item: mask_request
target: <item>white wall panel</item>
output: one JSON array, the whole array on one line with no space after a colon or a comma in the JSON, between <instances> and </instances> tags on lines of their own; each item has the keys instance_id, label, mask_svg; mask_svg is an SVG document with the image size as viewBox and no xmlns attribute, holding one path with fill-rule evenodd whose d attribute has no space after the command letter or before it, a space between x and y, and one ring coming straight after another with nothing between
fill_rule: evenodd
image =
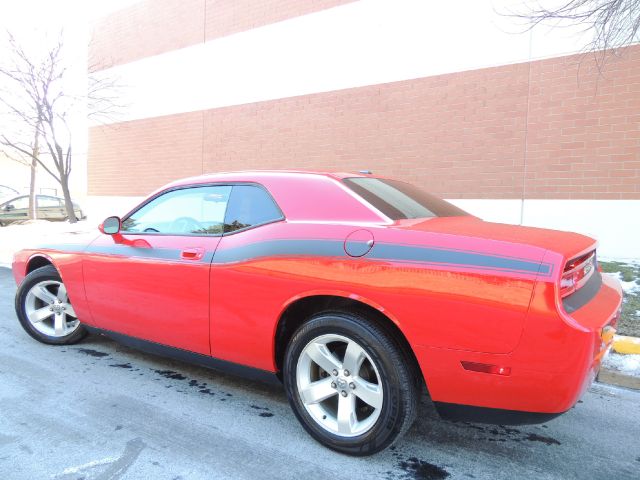
<instances>
[{"instance_id":1,"label":"white wall panel","mask_svg":"<svg viewBox=\"0 0 640 480\"><path fill-rule=\"evenodd\" d=\"M495 11L505 11L500 2L457 0L435 2L420 0L362 0L357 2L298 17L115 67L101 74L119 78L124 87L122 104L128 105L115 122L240 104L396 81L526 61L530 58L530 40L534 57L559 55L580 50L585 38L573 35L571 29L550 30L541 28L539 34L530 35Z\"/></svg>"},{"instance_id":2,"label":"white wall panel","mask_svg":"<svg viewBox=\"0 0 640 480\"><path fill-rule=\"evenodd\" d=\"M604 257L613 258L640 258L640 200L553 200L531 199L524 202L522 225L576 232L596 238L599 242L599 254ZM509 199L501 200L475 199L449 200L470 213L485 220L501 223L520 224L522 201Z\"/></svg>"}]
</instances>

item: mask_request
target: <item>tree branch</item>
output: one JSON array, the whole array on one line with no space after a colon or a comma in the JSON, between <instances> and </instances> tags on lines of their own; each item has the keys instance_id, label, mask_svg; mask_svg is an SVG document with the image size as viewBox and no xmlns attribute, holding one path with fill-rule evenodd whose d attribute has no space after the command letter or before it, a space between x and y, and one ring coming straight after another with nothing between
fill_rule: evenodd
<instances>
[{"instance_id":1,"label":"tree branch","mask_svg":"<svg viewBox=\"0 0 640 480\"><path fill-rule=\"evenodd\" d=\"M600 52L600 56L596 58L599 70L604 64L607 54L614 53L615 49L629 45L640 40L640 0L565 0L560 3L553 0L540 0L534 4L530 1L524 11L510 11L505 15L525 21L527 31L541 24L547 24L557 28L563 26L583 26L585 31L593 31L593 39L585 45L585 51ZM548 9L542 4L553 4Z\"/></svg>"},{"instance_id":2,"label":"tree branch","mask_svg":"<svg viewBox=\"0 0 640 480\"><path fill-rule=\"evenodd\" d=\"M60 178L48 168L46 164L38 157L34 155L30 152L16 143L14 143L9 140L3 135L0 140L1 144L14 149L19 152L28 157L35 160L54 178L60 183Z\"/></svg>"}]
</instances>

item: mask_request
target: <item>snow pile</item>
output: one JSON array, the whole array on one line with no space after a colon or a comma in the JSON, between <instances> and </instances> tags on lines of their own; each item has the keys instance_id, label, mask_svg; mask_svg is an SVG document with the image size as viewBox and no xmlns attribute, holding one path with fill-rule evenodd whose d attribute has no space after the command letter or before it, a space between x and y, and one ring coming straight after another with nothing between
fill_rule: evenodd
<instances>
[{"instance_id":1,"label":"snow pile","mask_svg":"<svg viewBox=\"0 0 640 480\"><path fill-rule=\"evenodd\" d=\"M610 352L605 358L603 362L603 366L608 369L618 371L625 374L640 378L640 355L623 355Z\"/></svg>"},{"instance_id":2,"label":"snow pile","mask_svg":"<svg viewBox=\"0 0 640 480\"><path fill-rule=\"evenodd\" d=\"M622 275L619 273L618 277L620 281L621 286L626 295L640 293L640 284L638 284L637 280L633 280L628 282L623 280L622 279Z\"/></svg>"},{"instance_id":3,"label":"snow pile","mask_svg":"<svg viewBox=\"0 0 640 480\"><path fill-rule=\"evenodd\" d=\"M610 272L612 273L605 273L617 279L620 283L623 290L626 294L635 294L640 293L640 284L638 283L638 279L634 279L630 281L626 281L623 279L624 277L622 272ZM638 262L627 262L627 265L633 264Z\"/></svg>"}]
</instances>

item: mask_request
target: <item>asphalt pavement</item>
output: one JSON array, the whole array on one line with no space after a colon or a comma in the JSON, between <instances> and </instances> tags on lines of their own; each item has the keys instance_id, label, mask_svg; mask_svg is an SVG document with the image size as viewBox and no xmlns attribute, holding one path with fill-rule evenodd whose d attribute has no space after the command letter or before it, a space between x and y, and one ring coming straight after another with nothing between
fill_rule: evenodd
<instances>
[{"instance_id":1,"label":"asphalt pavement","mask_svg":"<svg viewBox=\"0 0 640 480\"><path fill-rule=\"evenodd\" d=\"M13 304L15 285L8 269L0 268L0 480L62 479L66 480L167 479L320 479L324 480L369 478L394 480L407 479L605 479L640 479L640 392L595 384L573 410L543 425L507 427L441 421L425 396L417 423L399 443L382 453L368 458L353 458L330 451L312 440L297 422L288 405L283 389L139 352L94 335L78 345L61 347L44 346L27 336L16 319Z\"/></svg>"}]
</instances>

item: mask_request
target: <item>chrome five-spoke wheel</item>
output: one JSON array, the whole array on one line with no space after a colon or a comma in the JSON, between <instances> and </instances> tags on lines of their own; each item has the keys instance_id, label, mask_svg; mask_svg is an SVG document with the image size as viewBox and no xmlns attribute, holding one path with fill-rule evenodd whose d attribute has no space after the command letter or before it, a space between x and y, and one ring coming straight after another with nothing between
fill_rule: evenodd
<instances>
[{"instance_id":1,"label":"chrome five-spoke wheel","mask_svg":"<svg viewBox=\"0 0 640 480\"><path fill-rule=\"evenodd\" d=\"M74 331L79 327L80 323L76 316L75 312L69 301L66 289L63 283L55 280L45 280L34 285L27 293L25 304L25 309L28 320L36 330L46 335L54 337L63 337L68 335Z\"/></svg>"},{"instance_id":2,"label":"chrome five-spoke wheel","mask_svg":"<svg viewBox=\"0 0 640 480\"><path fill-rule=\"evenodd\" d=\"M390 329L357 312L320 312L303 321L289 340L283 362L283 380L290 404L304 428L317 440L329 448L352 455L369 455L387 448L408 429L416 415L420 384L417 370L410 357Z\"/></svg>"},{"instance_id":3,"label":"chrome five-spoke wheel","mask_svg":"<svg viewBox=\"0 0 640 480\"><path fill-rule=\"evenodd\" d=\"M71 303L67 289L55 267L50 264L34 270L28 274L20 285L16 294L16 312L19 320L26 332L34 338L44 343L51 344L69 344L77 342L85 336L86 331L78 318L74 308Z\"/></svg>"},{"instance_id":4,"label":"chrome five-spoke wheel","mask_svg":"<svg viewBox=\"0 0 640 480\"><path fill-rule=\"evenodd\" d=\"M306 410L317 423L331 433L345 437L351 437L363 434L372 428L380 414L383 403L383 388L379 372L371 358L357 342L342 335L328 334L319 336L307 344L299 358L297 368L297 387Z\"/></svg>"}]
</instances>

